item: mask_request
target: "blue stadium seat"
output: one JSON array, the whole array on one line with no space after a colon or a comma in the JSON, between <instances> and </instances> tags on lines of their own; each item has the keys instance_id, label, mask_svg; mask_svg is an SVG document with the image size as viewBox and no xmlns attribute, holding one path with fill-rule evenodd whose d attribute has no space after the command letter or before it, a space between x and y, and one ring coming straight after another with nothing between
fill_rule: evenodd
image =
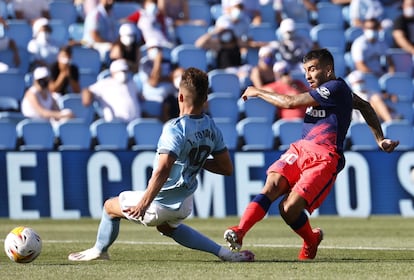
<instances>
[{"instance_id":1,"label":"blue stadium seat","mask_svg":"<svg viewBox=\"0 0 414 280\"><path fill-rule=\"evenodd\" d=\"M318 24L331 24L341 28L343 28L345 24L343 17L342 10L342 5L334 4L330 2L318 2L317 5L317 20Z\"/></svg>"},{"instance_id":2,"label":"blue stadium seat","mask_svg":"<svg viewBox=\"0 0 414 280\"><path fill-rule=\"evenodd\" d=\"M79 75L79 82L80 86L82 89L87 87L91 85L97 81L97 74L93 72L80 72Z\"/></svg>"},{"instance_id":3,"label":"blue stadium seat","mask_svg":"<svg viewBox=\"0 0 414 280\"><path fill-rule=\"evenodd\" d=\"M78 66L80 72L83 73L93 73L97 75L100 72L101 68L101 63L100 56L98 51L92 48L81 46L74 46L72 49L72 63Z\"/></svg>"},{"instance_id":4,"label":"blue stadium seat","mask_svg":"<svg viewBox=\"0 0 414 280\"><path fill-rule=\"evenodd\" d=\"M207 71L208 68L206 52L203 48L198 48L192 44L182 44L177 46L171 50L171 62L183 68L195 67L204 71Z\"/></svg>"},{"instance_id":5,"label":"blue stadium seat","mask_svg":"<svg viewBox=\"0 0 414 280\"><path fill-rule=\"evenodd\" d=\"M406 151L414 149L414 128L412 124L406 121L397 121L393 122L383 123L382 126L384 132L384 136L387 138L399 140L400 144L396 148L396 150L402 150Z\"/></svg>"},{"instance_id":6,"label":"blue stadium seat","mask_svg":"<svg viewBox=\"0 0 414 280\"><path fill-rule=\"evenodd\" d=\"M412 55L402 49L398 48L391 48L387 49L387 54L392 60L394 64L395 68L395 72L405 73L410 76L413 74L414 66Z\"/></svg>"},{"instance_id":7,"label":"blue stadium seat","mask_svg":"<svg viewBox=\"0 0 414 280\"><path fill-rule=\"evenodd\" d=\"M403 119L412 124L414 124L414 103L410 102L399 101L397 102L389 102L389 106L395 111L395 113L403 117Z\"/></svg>"},{"instance_id":8,"label":"blue stadium seat","mask_svg":"<svg viewBox=\"0 0 414 280\"><path fill-rule=\"evenodd\" d=\"M50 121L46 120L32 119L24 119L18 123L16 127L17 135L23 142L19 147L20 150L53 150L55 143L55 135L54 130Z\"/></svg>"},{"instance_id":9,"label":"blue stadium seat","mask_svg":"<svg viewBox=\"0 0 414 280\"><path fill-rule=\"evenodd\" d=\"M16 123L8 120L0 119L0 132L1 130L0 137L0 150L15 150L16 148L17 140Z\"/></svg>"},{"instance_id":10,"label":"blue stadium seat","mask_svg":"<svg viewBox=\"0 0 414 280\"><path fill-rule=\"evenodd\" d=\"M224 142L229 150L237 150L239 137L235 124L235 123L226 118L214 118L214 121L222 133Z\"/></svg>"},{"instance_id":11,"label":"blue stadium seat","mask_svg":"<svg viewBox=\"0 0 414 280\"><path fill-rule=\"evenodd\" d=\"M84 30L84 23L82 22L80 23L73 23L68 26L69 39L77 41L81 41L83 36Z\"/></svg>"},{"instance_id":12,"label":"blue stadium seat","mask_svg":"<svg viewBox=\"0 0 414 280\"><path fill-rule=\"evenodd\" d=\"M346 48L346 41L344 31L344 29L334 25L324 24L318 24L311 28L310 33L311 38L314 42L318 43L319 46L323 48L327 48L330 50L334 49L340 52L344 53Z\"/></svg>"},{"instance_id":13,"label":"blue stadium seat","mask_svg":"<svg viewBox=\"0 0 414 280\"><path fill-rule=\"evenodd\" d=\"M349 138L351 142L351 145L350 149L354 151L375 151L379 150L379 148L373 135L369 127L366 123L354 122L352 122L349 128Z\"/></svg>"},{"instance_id":14,"label":"blue stadium seat","mask_svg":"<svg viewBox=\"0 0 414 280\"><path fill-rule=\"evenodd\" d=\"M10 71L8 72L4 72L0 73L0 83L1 87L0 96L5 96L14 98L20 101L21 101L24 95L25 87L25 85L24 74L18 72Z\"/></svg>"},{"instance_id":15,"label":"blue stadium seat","mask_svg":"<svg viewBox=\"0 0 414 280\"><path fill-rule=\"evenodd\" d=\"M274 138L272 130L272 123L265 119L261 118L244 118L237 123L236 128L238 132L239 137L242 137L243 141L241 148L243 151L260 150L272 150L274 143Z\"/></svg>"},{"instance_id":16,"label":"blue stadium seat","mask_svg":"<svg viewBox=\"0 0 414 280\"><path fill-rule=\"evenodd\" d=\"M278 145L278 150L287 150L290 144L302 138L303 124L303 119L290 120L280 119L273 123L272 129L274 136L278 141L279 147Z\"/></svg>"},{"instance_id":17,"label":"blue stadium seat","mask_svg":"<svg viewBox=\"0 0 414 280\"><path fill-rule=\"evenodd\" d=\"M389 93L397 95L399 101L413 102L414 98L414 86L413 82L412 77L405 73L386 73L379 78L379 83L382 90Z\"/></svg>"},{"instance_id":18,"label":"blue stadium seat","mask_svg":"<svg viewBox=\"0 0 414 280\"><path fill-rule=\"evenodd\" d=\"M232 93L234 97L239 98L241 95L241 90L240 83L239 79L237 75L233 73L226 72L226 70L220 69L215 69L208 72L208 75L210 87L211 92L227 92Z\"/></svg>"},{"instance_id":19,"label":"blue stadium seat","mask_svg":"<svg viewBox=\"0 0 414 280\"><path fill-rule=\"evenodd\" d=\"M8 20L7 22L8 26L6 30L6 36L13 39L19 48L26 49L29 42L32 38L32 28L29 23L25 20L20 20L14 19L12 20Z\"/></svg>"},{"instance_id":20,"label":"blue stadium seat","mask_svg":"<svg viewBox=\"0 0 414 280\"><path fill-rule=\"evenodd\" d=\"M90 125L90 129L92 138L95 139L96 143L94 147L95 150L126 150L128 147L129 137L127 131L127 123L119 121L115 121L107 122L102 119L98 119Z\"/></svg>"},{"instance_id":21,"label":"blue stadium seat","mask_svg":"<svg viewBox=\"0 0 414 280\"><path fill-rule=\"evenodd\" d=\"M175 35L177 40L179 44L194 44L197 39L208 31L208 27L207 26L191 24L183 24L175 27Z\"/></svg>"},{"instance_id":22,"label":"blue stadium seat","mask_svg":"<svg viewBox=\"0 0 414 280\"><path fill-rule=\"evenodd\" d=\"M59 124L55 129L55 134L59 141L58 150L62 151L65 150L86 150L91 148L91 141L92 139L89 124L81 120L77 119L71 119L66 121Z\"/></svg>"},{"instance_id":23,"label":"blue stadium seat","mask_svg":"<svg viewBox=\"0 0 414 280\"><path fill-rule=\"evenodd\" d=\"M50 18L53 20L58 20L62 21L62 22L66 28L71 24L77 22L78 12L73 2L74 1L51 1L49 4L49 10Z\"/></svg>"},{"instance_id":24,"label":"blue stadium seat","mask_svg":"<svg viewBox=\"0 0 414 280\"><path fill-rule=\"evenodd\" d=\"M63 46L68 44L69 40L69 35L68 26L61 20L56 19L48 21L50 26L51 26L52 31L50 36L59 47Z\"/></svg>"},{"instance_id":25,"label":"blue stadium seat","mask_svg":"<svg viewBox=\"0 0 414 280\"><path fill-rule=\"evenodd\" d=\"M212 19L210 11L210 6L206 3L202 1L199 1L195 2L189 1L188 6L189 4L189 19L192 20L204 20L208 27L209 26L211 25Z\"/></svg>"},{"instance_id":26,"label":"blue stadium seat","mask_svg":"<svg viewBox=\"0 0 414 280\"><path fill-rule=\"evenodd\" d=\"M74 93L68 93L58 98L58 106L62 109L70 109L73 113L76 119L78 119L83 122L87 124L89 124L93 121L95 112L93 106L84 106L82 103L82 98L80 94Z\"/></svg>"},{"instance_id":27,"label":"blue stadium seat","mask_svg":"<svg viewBox=\"0 0 414 280\"><path fill-rule=\"evenodd\" d=\"M15 98L7 96L0 96L0 111L19 111L20 106L19 104L19 100Z\"/></svg>"},{"instance_id":28,"label":"blue stadium seat","mask_svg":"<svg viewBox=\"0 0 414 280\"><path fill-rule=\"evenodd\" d=\"M138 118L128 123L127 128L128 134L131 140L132 138L134 142L131 148L133 150L156 150L159 138L162 132L163 127L163 123L159 119L153 118Z\"/></svg>"},{"instance_id":29,"label":"blue stadium seat","mask_svg":"<svg viewBox=\"0 0 414 280\"><path fill-rule=\"evenodd\" d=\"M246 102L242 99L238 99L238 107L240 112L243 113L245 117L250 118L256 117L257 118L264 118L268 120L269 122L273 123L275 119L277 112L277 107L259 98L249 98Z\"/></svg>"},{"instance_id":30,"label":"blue stadium seat","mask_svg":"<svg viewBox=\"0 0 414 280\"><path fill-rule=\"evenodd\" d=\"M225 92L213 92L208 95L208 109L209 113L212 118L224 118L230 120L235 125L239 118L239 109L237 103L237 99L231 93Z\"/></svg>"},{"instance_id":31,"label":"blue stadium seat","mask_svg":"<svg viewBox=\"0 0 414 280\"><path fill-rule=\"evenodd\" d=\"M118 2L116 1L113 6L112 11L113 16L114 16L117 21L122 19L128 16L136 11L140 8L140 4L132 2Z\"/></svg>"},{"instance_id":32,"label":"blue stadium seat","mask_svg":"<svg viewBox=\"0 0 414 280\"><path fill-rule=\"evenodd\" d=\"M262 25L250 25L249 27L248 34L251 39L255 41L262 42L269 42L274 41L276 40L276 36L275 29L272 25L264 23L260 24Z\"/></svg>"},{"instance_id":33,"label":"blue stadium seat","mask_svg":"<svg viewBox=\"0 0 414 280\"><path fill-rule=\"evenodd\" d=\"M162 113L163 107L163 103L161 102L156 101L152 100L143 100L145 101L141 102L141 106L142 112L145 117L154 118L161 118L163 111Z\"/></svg>"}]
</instances>

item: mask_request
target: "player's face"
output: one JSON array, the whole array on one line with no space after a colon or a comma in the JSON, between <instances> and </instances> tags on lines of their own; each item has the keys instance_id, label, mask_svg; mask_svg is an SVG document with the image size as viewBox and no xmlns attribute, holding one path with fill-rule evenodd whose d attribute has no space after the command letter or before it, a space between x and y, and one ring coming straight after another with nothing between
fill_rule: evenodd
<instances>
[{"instance_id":1,"label":"player's face","mask_svg":"<svg viewBox=\"0 0 414 280\"><path fill-rule=\"evenodd\" d=\"M319 87L321 85L328 80L328 70L326 67L322 67L322 66L316 58L305 63L304 64L305 76L310 86L310 87L314 89Z\"/></svg>"}]
</instances>

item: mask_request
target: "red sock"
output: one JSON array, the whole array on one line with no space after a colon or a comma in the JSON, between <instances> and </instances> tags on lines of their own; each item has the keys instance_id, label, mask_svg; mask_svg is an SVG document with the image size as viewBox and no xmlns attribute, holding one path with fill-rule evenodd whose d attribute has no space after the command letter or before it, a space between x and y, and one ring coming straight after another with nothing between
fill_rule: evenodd
<instances>
[{"instance_id":1,"label":"red sock","mask_svg":"<svg viewBox=\"0 0 414 280\"><path fill-rule=\"evenodd\" d=\"M250 202L242 216L239 223L239 228L244 234L252 228L254 224L260 221L266 214L266 212L259 203L258 203L254 201Z\"/></svg>"},{"instance_id":2,"label":"red sock","mask_svg":"<svg viewBox=\"0 0 414 280\"><path fill-rule=\"evenodd\" d=\"M316 236L313 232L308 219L307 219L304 225L301 227L297 229L294 229L294 230L298 235L302 237L306 244L313 244L317 242L316 237Z\"/></svg>"}]
</instances>

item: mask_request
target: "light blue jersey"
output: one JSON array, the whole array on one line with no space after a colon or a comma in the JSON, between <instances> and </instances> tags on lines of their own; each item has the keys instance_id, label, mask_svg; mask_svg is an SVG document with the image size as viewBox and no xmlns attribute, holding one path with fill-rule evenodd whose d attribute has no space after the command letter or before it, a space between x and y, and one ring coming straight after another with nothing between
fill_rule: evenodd
<instances>
[{"instance_id":1,"label":"light blue jersey","mask_svg":"<svg viewBox=\"0 0 414 280\"><path fill-rule=\"evenodd\" d=\"M223 141L222 133L216 126L214 122L209 116L205 115L194 116L187 115L171 120L164 125L163 131L158 143L157 154L154 162L153 171L157 168L159 154L163 154L168 153L174 155L176 159L171 171L169 177L159 193L154 200L163 206L174 210L179 208L184 199L195 192L198 183L196 177L209 155L222 152L227 149Z\"/></svg>"}]
</instances>

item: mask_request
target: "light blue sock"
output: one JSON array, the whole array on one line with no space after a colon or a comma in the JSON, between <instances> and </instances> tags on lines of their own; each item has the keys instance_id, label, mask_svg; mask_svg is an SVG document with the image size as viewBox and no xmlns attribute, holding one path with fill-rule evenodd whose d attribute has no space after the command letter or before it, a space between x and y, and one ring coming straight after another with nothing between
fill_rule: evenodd
<instances>
[{"instance_id":1,"label":"light blue sock","mask_svg":"<svg viewBox=\"0 0 414 280\"><path fill-rule=\"evenodd\" d=\"M121 218L116 218L112 219L107 213L105 209L103 209L102 214L101 220L99 225L96 242L94 246L97 249L102 252L106 252L116 239L119 233L120 219Z\"/></svg>"},{"instance_id":2,"label":"light blue sock","mask_svg":"<svg viewBox=\"0 0 414 280\"><path fill-rule=\"evenodd\" d=\"M172 233L170 236L172 238L179 244L189 248L207 252L211 253L218 256L221 246L209 238L205 236L199 232L195 230L190 227L183 224L180 224Z\"/></svg>"}]
</instances>

